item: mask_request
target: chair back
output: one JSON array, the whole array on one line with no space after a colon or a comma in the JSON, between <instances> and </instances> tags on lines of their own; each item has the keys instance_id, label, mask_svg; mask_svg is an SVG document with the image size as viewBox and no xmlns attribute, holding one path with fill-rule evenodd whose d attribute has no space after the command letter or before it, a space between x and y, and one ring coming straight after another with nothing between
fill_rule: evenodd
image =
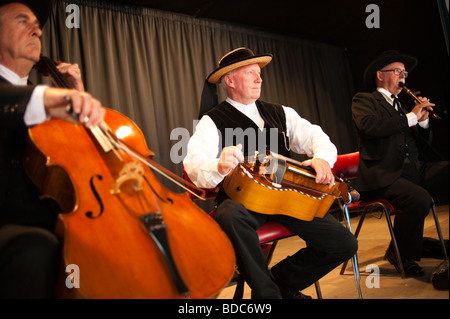
<instances>
[{"instance_id":1,"label":"chair back","mask_svg":"<svg viewBox=\"0 0 450 319\"><path fill-rule=\"evenodd\" d=\"M343 177L347 179L352 179L356 178L357 174L358 167L359 161L359 152L355 152L351 153L338 155L337 160L332 169L334 175L339 177Z\"/></svg>"}]
</instances>

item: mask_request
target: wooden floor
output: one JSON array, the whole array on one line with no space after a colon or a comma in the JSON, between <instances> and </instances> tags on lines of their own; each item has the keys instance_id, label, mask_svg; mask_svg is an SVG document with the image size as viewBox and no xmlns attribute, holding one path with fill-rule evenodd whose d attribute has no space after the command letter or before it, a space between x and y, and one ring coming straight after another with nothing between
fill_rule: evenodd
<instances>
[{"instance_id":1,"label":"wooden floor","mask_svg":"<svg viewBox=\"0 0 450 319\"><path fill-rule=\"evenodd\" d=\"M390 241L390 237L385 218L380 219L374 215L368 215L365 220L360 234L358 238L359 249L357 254L358 256L361 279L359 284L363 299L449 299L449 291L440 291L435 289L430 282L431 274L443 260L423 257L419 264L425 271L424 277L402 279L393 266L387 261L383 259L386 249ZM358 294L351 264L350 262L344 274L340 275L340 266L324 277L319 281L323 299L358 299ZM286 257L293 254L299 249L305 246L304 241L297 237L292 237L280 241L275 251L270 267ZM438 215L445 240L449 238L449 205L437 206ZM431 212L425 220L424 237L437 238L436 228ZM232 299L236 285L234 284L224 288L217 299ZM315 288L312 286L302 291L305 294L317 298ZM375 278L373 271L366 272L366 267L373 264L379 271L379 276ZM354 232L360 217L351 217L351 223ZM246 285L244 291L244 299L250 299L250 288Z\"/></svg>"}]
</instances>

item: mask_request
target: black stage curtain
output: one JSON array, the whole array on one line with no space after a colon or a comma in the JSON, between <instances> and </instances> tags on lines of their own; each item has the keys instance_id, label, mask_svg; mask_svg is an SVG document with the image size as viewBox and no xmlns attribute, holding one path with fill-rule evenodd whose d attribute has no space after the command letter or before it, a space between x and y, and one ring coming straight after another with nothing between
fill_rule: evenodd
<instances>
[{"instance_id":1,"label":"black stage curtain","mask_svg":"<svg viewBox=\"0 0 450 319\"><path fill-rule=\"evenodd\" d=\"M156 154L154 160L180 176L182 172L183 145L191 134L198 114L201 94L205 78L216 68L221 57L231 50L243 46L251 48L256 54L273 53L274 59L262 72L263 82L262 99L290 106L297 110L301 116L322 127L337 147L340 154L358 150L352 125L350 108L353 88L346 52L344 48L290 38L260 30L151 9L114 4L103 1L57 1L49 20L42 31L43 53L53 59L80 64L86 89L102 101L104 106L114 109L131 118L142 130L150 149ZM79 9L79 28L68 28L65 21L74 22L71 9L66 9L69 4L76 4ZM224 92L218 88L219 100L224 98Z\"/></svg>"}]
</instances>

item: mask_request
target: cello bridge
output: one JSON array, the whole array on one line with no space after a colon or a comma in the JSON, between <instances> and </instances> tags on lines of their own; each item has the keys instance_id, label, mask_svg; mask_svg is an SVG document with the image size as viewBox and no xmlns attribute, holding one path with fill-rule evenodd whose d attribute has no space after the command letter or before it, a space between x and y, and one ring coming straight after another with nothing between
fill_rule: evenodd
<instances>
[{"instance_id":1,"label":"cello bridge","mask_svg":"<svg viewBox=\"0 0 450 319\"><path fill-rule=\"evenodd\" d=\"M119 177L116 180L114 186L110 191L112 195L116 195L120 193L121 186L126 182L129 181L135 182L133 184L133 190L138 191L142 190L142 184L144 180L144 170L141 164L137 162L131 162L126 164L125 164L119 173Z\"/></svg>"}]
</instances>

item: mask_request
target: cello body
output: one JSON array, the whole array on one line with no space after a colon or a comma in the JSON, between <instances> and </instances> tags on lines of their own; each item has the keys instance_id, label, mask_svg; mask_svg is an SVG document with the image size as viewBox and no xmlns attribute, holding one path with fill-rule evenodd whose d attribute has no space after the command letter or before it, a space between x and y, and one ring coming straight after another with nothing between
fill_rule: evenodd
<instances>
[{"instance_id":1,"label":"cello body","mask_svg":"<svg viewBox=\"0 0 450 319\"><path fill-rule=\"evenodd\" d=\"M132 158L122 150L104 151L88 129L83 126L56 119L52 119L29 129L29 146L25 161L28 174L41 190L41 197L51 197L58 202L63 211L59 216L55 231L63 243L63 267L75 265L78 269L79 289L67 283L69 273L65 273L58 287L60 296L87 298L211 298L216 296L232 277L235 267L234 251L227 237L213 219L194 204L187 193L175 193L162 186L149 167ZM137 152L150 158L153 154L147 147L143 134L129 118L113 110L106 109L105 122L114 133L123 128L129 133L121 139ZM151 235L143 217L161 216L172 256L180 277L188 289L188 293L180 293L169 265L157 242Z\"/></svg>"}]
</instances>

